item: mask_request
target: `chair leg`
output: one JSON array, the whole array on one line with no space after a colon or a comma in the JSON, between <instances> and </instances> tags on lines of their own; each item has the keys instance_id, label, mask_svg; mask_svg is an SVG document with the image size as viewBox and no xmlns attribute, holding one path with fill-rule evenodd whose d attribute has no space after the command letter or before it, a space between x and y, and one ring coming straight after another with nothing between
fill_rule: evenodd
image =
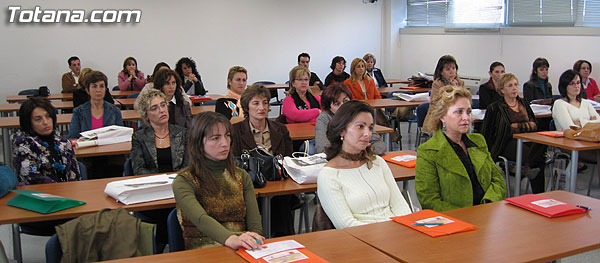
<instances>
[{"instance_id":1,"label":"chair leg","mask_svg":"<svg viewBox=\"0 0 600 263\"><path fill-rule=\"evenodd\" d=\"M21 246L20 233L20 228L19 224L12 224L13 247L13 256L15 260L19 263L23 262Z\"/></svg>"},{"instance_id":2,"label":"chair leg","mask_svg":"<svg viewBox=\"0 0 600 263\"><path fill-rule=\"evenodd\" d=\"M308 233L309 231L309 218L308 207L308 203L305 199L305 202L302 208L302 209L304 213L304 223L305 227L304 229L304 233Z\"/></svg>"},{"instance_id":3,"label":"chair leg","mask_svg":"<svg viewBox=\"0 0 600 263\"><path fill-rule=\"evenodd\" d=\"M596 175L598 171L598 164L596 164L595 166L594 164L594 169L592 169L592 171L590 175L590 179L588 185L587 197L588 196L590 196L592 185L593 179Z\"/></svg>"}]
</instances>

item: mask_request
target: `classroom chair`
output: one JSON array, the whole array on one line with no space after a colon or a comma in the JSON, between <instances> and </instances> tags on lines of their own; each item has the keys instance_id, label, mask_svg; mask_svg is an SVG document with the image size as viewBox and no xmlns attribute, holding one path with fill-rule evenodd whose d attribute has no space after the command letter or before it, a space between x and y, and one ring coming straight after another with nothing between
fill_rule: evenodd
<instances>
[{"instance_id":1,"label":"classroom chair","mask_svg":"<svg viewBox=\"0 0 600 263\"><path fill-rule=\"evenodd\" d=\"M480 106L479 99L472 99L472 109L479 109Z\"/></svg>"},{"instance_id":2,"label":"classroom chair","mask_svg":"<svg viewBox=\"0 0 600 263\"><path fill-rule=\"evenodd\" d=\"M112 90L113 91L120 91L120 89L118 85L116 86L114 86Z\"/></svg>"},{"instance_id":3,"label":"classroom chair","mask_svg":"<svg viewBox=\"0 0 600 263\"><path fill-rule=\"evenodd\" d=\"M415 142L415 148L417 148L421 144L421 140L423 135L422 129L424 122L426 116L428 111L429 105L429 103L423 103L417 107L416 115L417 117L417 130Z\"/></svg>"},{"instance_id":4,"label":"classroom chair","mask_svg":"<svg viewBox=\"0 0 600 263\"><path fill-rule=\"evenodd\" d=\"M312 230L313 232L331 229L335 229L335 227L323 209L318 197L316 197L317 203L315 208L315 212L313 217Z\"/></svg>"},{"instance_id":5,"label":"classroom chair","mask_svg":"<svg viewBox=\"0 0 600 263\"><path fill-rule=\"evenodd\" d=\"M507 192L507 196L505 197L511 197L513 192L511 190L509 178L510 173L509 166L516 166L516 162L511 161L507 160L508 159L503 156L498 156L499 161L495 163L501 170L503 174L505 181ZM527 179L526 184L526 189L529 189L530 181L526 175L522 174L521 181L525 179ZM521 187L521 182L516 182L514 187Z\"/></svg>"},{"instance_id":6,"label":"classroom chair","mask_svg":"<svg viewBox=\"0 0 600 263\"><path fill-rule=\"evenodd\" d=\"M177 210L175 207L169 214L167 220L168 236L169 252L181 251L185 250L185 246L181 227L177 217Z\"/></svg>"},{"instance_id":7,"label":"classroom chair","mask_svg":"<svg viewBox=\"0 0 600 263\"><path fill-rule=\"evenodd\" d=\"M87 169L84 164L79 161L78 162L77 160L80 171L80 175L82 180L86 180L88 179L87 170Z\"/></svg>"},{"instance_id":8,"label":"classroom chair","mask_svg":"<svg viewBox=\"0 0 600 263\"><path fill-rule=\"evenodd\" d=\"M125 177L128 176L133 176L134 174L132 166L132 163L131 158L127 158L127 159L124 164L123 176Z\"/></svg>"},{"instance_id":9,"label":"classroom chair","mask_svg":"<svg viewBox=\"0 0 600 263\"><path fill-rule=\"evenodd\" d=\"M18 95L36 96L40 95L39 94L39 90L37 89L25 89L27 90L23 90L18 93Z\"/></svg>"}]
</instances>

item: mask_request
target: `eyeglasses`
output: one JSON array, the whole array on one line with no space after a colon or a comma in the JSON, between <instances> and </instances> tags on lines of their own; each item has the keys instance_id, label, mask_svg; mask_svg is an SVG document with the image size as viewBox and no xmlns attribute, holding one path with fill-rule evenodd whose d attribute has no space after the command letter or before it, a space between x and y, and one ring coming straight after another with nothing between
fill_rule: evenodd
<instances>
[{"instance_id":1,"label":"eyeglasses","mask_svg":"<svg viewBox=\"0 0 600 263\"><path fill-rule=\"evenodd\" d=\"M163 102L158 105L154 105L149 108L149 111L154 112L158 111L159 108L167 108L167 103L165 102Z\"/></svg>"},{"instance_id":2,"label":"eyeglasses","mask_svg":"<svg viewBox=\"0 0 600 263\"><path fill-rule=\"evenodd\" d=\"M579 81L575 82L570 82L569 85L573 86L574 85L578 86L581 85L581 82Z\"/></svg>"}]
</instances>

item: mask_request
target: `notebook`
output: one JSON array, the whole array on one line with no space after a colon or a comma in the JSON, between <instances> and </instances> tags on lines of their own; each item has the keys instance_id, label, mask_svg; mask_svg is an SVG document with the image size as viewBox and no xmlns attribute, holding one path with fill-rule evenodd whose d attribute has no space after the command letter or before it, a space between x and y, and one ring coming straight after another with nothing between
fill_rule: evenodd
<instances>
[{"instance_id":1,"label":"notebook","mask_svg":"<svg viewBox=\"0 0 600 263\"><path fill-rule=\"evenodd\" d=\"M289 262L316 263L329 262L309 251L301 244L293 240L282 240L284 241L267 242L264 244L262 249L258 250L238 249L237 253L248 262L255 263L282 263Z\"/></svg>"},{"instance_id":2,"label":"notebook","mask_svg":"<svg viewBox=\"0 0 600 263\"><path fill-rule=\"evenodd\" d=\"M395 154L390 154L382 156L383 159L389 162L391 162L405 167L412 168L416 167L416 162L417 156L415 155L403 153L397 153Z\"/></svg>"},{"instance_id":3,"label":"notebook","mask_svg":"<svg viewBox=\"0 0 600 263\"><path fill-rule=\"evenodd\" d=\"M516 197L508 198L504 200L510 204L511 204L528 210L545 216L551 218L564 216L573 214L584 213L588 211L583 208L578 207L574 205L565 203L557 200L540 195L534 194L527 194Z\"/></svg>"},{"instance_id":4,"label":"notebook","mask_svg":"<svg viewBox=\"0 0 600 263\"><path fill-rule=\"evenodd\" d=\"M7 202L8 205L25 209L45 214L51 213L85 204L85 202L66 198L46 193L30 190L11 190L18 194Z\"/></svg>"},{"instance_id":5,"label":"notebook","mask_svg":"<svg viewBox=\"0 0 600 263\"><path fill-rule=\"evenodd\" d=\"M424 210L403 216L393 217L391 219L396 222L428 235L432 237L436 237L458 233L477 229L477 226L465 222L432 210L426 209ZM422 225L414 225L416 224L424 224Z\"/></svg>"}]
</instances>

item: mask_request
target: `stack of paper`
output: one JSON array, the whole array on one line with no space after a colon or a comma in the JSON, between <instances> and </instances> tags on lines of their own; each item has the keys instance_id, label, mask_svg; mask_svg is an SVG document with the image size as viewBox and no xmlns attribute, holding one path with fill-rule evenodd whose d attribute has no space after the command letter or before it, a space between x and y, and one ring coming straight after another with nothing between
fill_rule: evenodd
<instances>
[{"instance_id":1,"label":"stack of paper","mask_svg":"<svg viewBox=\"0 0 600 263\"><path fill-rule=\"evenodd\" d=\"M396 93L392 94L396 97L398 97L406 101L429 101L429 94L427 93L420 93L413 95L402 93Z\"/></svg>"},{"instance_id":2,"label":"stack of paper","mask_svg":"<svg viewBox=\"0 0 600 263\"><path fill-rule=\"evenodd\" d=\"M308 250L302 245L294 240L282 240L284 241L270 242L266 243L261 249L252 250L246 249L239 249L236 253L249 262L285 263L286 262L309 262L314 263L327 262L327 261L319 257Z\"/></svg>"},{"instance_id":3,"label":"stack of paper","mask_svg":"<svg viewBox=\"0 0 600 263\"><path fill-rule=\"evenodd\" d=\"M131 141L133 133L133 128L120 126L116 125L109 126L87 131L79 133L81 136L77 142L76 145L77 148L84 147L99 145L105 145L118 143Z\"/></svg>"},{"instance_id":4,"label":"stack of paper","mask_svg":"<svg viewBox=\"0 0 600 263\"><path fill-rule=\"evenodd\" d=\"M530 106L536 116L537 115L552 114L551 107L551 105L532 104Z\"/></svg>"},{"instance_id":5,"label":"stack of paper","mask_svg":"<svg viewBox=\"0 0 600 263\"><path fill-rule=\"evenodd\" d=\"M120 202L126 205L144 202L173 198L174 196L172 189L172 182L176 175L177 174L161 174L159 175L149 176L111 182L107 184L104 192L108 195Z\"/></svg>"},{"instance_id":6,"label":"stack of paper","mask_svg":"<svg viewBox=\"0 0 600 263\"><path fill-rule=\"evenodd\" d=\"M585 100L587 101L595 108L593 109L600 110L600 103L593 100L587 99Z\"/></svg>"},{"instance_id":7,"label":"stack of paper","mask_svg":"<svg viewBox=\"0 0 600 263\"><path fill-rule=\"evenodd\" d=\"M485 116L486 110L476 109L472 109L471 115L472 113L472 119L475 120L483 120Z\"/></svg>"}]
</instances>

